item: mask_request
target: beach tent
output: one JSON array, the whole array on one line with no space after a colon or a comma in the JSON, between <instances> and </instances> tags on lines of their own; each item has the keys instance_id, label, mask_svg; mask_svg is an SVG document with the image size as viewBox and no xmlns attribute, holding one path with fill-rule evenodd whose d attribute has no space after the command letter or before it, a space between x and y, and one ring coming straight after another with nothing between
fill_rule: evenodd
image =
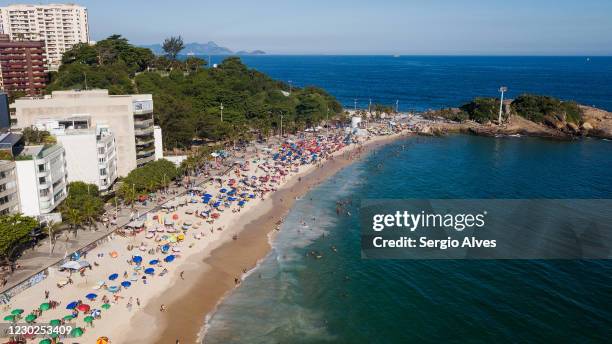
<instances>
[{"instance_id":1,"label":"beach tent","mask_svg":"<svg viewBox=\"0 0 612 344\"><path fill-rule=\"evenodd\" d=\"M87 261L81 260L83 261L71 261L67 262L60 266L64 269L77 270L90 266L90 265Z\"/></svg>"}]
</instances>

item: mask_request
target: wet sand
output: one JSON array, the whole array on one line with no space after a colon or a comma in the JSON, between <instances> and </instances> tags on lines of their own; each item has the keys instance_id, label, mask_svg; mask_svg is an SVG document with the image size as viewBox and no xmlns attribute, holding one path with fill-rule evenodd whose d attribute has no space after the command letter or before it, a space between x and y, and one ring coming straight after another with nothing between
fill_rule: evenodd
<instances>
[{"instance_id":1,"label":"wet sand","mask_svg":"<svg viewBox=\"0 0 612 344\"><path fill-rule=\"evenodd\" d=\"M212 313L225 295L236 287L235 278L240 278L243 274L244 269L250 270L270 252L269 236L275 229L279 220L287 214L295 202L295 198L303 195L315 186L357 159L350 159L343 153L304 174L293 176L284 187L273 193L257 207L244 214L239 221L238 239L229 241L212 251L210 255L203 254L192 257L193 264L184 270L184 281L178 275L172 287L164 292L157 301L149 303L142 312L132 319L130 328L134 329L132 338L137 337L132 343L175 343L178 338L181 343L195 343L202 339L199 337L206 316ZM369 141L364 144L361 156L399 137L394 135ZM161 312L159 308L161 304L167 305L167 311Z\"/></svg>"}]
</instances>

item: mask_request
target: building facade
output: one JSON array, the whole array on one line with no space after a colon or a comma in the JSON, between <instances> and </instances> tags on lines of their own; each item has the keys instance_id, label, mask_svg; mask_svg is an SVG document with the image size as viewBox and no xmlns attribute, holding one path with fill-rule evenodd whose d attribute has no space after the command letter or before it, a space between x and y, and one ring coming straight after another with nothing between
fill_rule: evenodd
<instances>
[{"instance_id":1,"label":"building facade","mask_svg":"<svg viewBox=\"0 0 612 344\"><path fill-rule=\"evenodd\" d=\"M38 120L69 120L76 117L86 117L90 119L89 127L105 125L110 128L115 138L118 170L118 176L126 176L130 171L151 161L155 160L155 141L153 118L153 102L151 94L129 95L109 95L107 90L90 90L86 91L55 91L49 96L42 98L25 98L17 99L14 104L15 110L14 122L16 127L24 128L35 125Z\"/></svg>"},{"instance_id":2,"label":"building facade","mask_svg":"<svg viewBox=\"0 0 612 344\"><path fill-rule=\"evenodd\" d=\"M10 41L8 35L0 34L0 88L9 94L14 94L21 91L24 95L34 96L42 94L43 90L46 86L48 79L46 69L46 65L44 52L45 44L43 41Z\"/></svg>"},{"instance_id":3,"label":"building facade","mask_svg":"<svg viewBox=\"0 0 612 344\"><path fill-rule=\"evenodd\" d=\"M96 185L101 193L107 193L118 177L117 168L117 159L115 138L111 130L107 125L89 126L90 118L80 117L65 121L51 120L40 120L34 126L39 130L45 130L55 137L57 142L61 143L65 151L68 182L80 181Z\"/></svg>"},{"instance_id":4,"label":"building facade","mask_svg":"<svg viewBox=\"0 0 612 344\"><path fill-rule=\"evenodd\" d=\"M14 161L0 160L0 215L15 214L20 212L20 206L18 189L17 185L16 168Z\"/></svg>"},{"instance_id":5,"label":"building facade","mask_svg":"<svg viewBox=\"0 0 612 344\"><path fill-rule=\"evenodd\" d=\"M51 146L26 146L19 156L15 161L21 211L24 215L31 216L37 216L50 213L67 197L67 176L65 154L64 148L58 144Z\"/></svg>"},{"instance_id":6,"label":"building facade","mask_svg":"<svg viewBox=\"0 0 612 344\"><path fill-rule=\"evenodd\" d=\"M43 41L49 69L57 70L61 64L61 59L64 52L70 49L77 43L89 43L89 37L87 8L74 4L48 4L44 5L14 4L0 8L0 30L9 36L11 40Z\"/></svg>"}]
</instances>

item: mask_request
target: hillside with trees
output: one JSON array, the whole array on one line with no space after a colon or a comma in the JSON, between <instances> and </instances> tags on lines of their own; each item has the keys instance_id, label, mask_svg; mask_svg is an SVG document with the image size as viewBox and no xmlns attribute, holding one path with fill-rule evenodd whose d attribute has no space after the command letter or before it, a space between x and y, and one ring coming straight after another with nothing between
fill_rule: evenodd
<instances>
[{"instance_id":1,"label":"hillside with trees","mask_svg":"<svg viewBox=\"0 0 612 344\"><path fill-rule=\"evenodd\" d=\"M64 54L63 63L58 72L53 74L47 93L53 90L107 88L111 94L153 93L155 121L164 130L164 143L166 148L188 148L194 138L212 141L234 141L251 138L257 135L265 136L279 129L282 115L284 131L289 132L317 124L329 114L330 118L341 112L341 106L336 99L323 90L315 87L295 88L289 94L289 85L272 79L266 75L244 65L238 57L229 57L215 68L207 68L204 60L191 56L183 60L177 58L185 46L180 36L167 38L162 45L166 54L162 56L155 56L149 49L132 46L124 37L114 35L93 45L80 44Z\"/></svg>"}]
</instances>

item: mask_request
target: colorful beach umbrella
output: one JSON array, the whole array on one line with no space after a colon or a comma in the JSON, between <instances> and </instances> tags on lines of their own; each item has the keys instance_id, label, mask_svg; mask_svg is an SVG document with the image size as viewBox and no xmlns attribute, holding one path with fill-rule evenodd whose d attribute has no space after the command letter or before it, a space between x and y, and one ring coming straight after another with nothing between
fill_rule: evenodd
<instances>
[{"instance_id":1,"label":"colorful beach umbrella","mask_svg":"<svg viewBox=\"0 0 612 344\"><path fill-rule=\"evenodd\" d=\"M123 287L127 287L126 288L131 286L131 282L127 281L123 281L122 283L121 281L121 286Z\"/></svg>"},{"instance_id":2,"label":"colorful beach umbrella","mask_svg":"<svg viewBox=\"0 0 612 344\"><path fill-rule=\"evenodd\" d=\"M80 311L84 312L88 312L90 310L90 306L86 304L81 304L76 308Z\"/></svg>"},{"instance_id":3,"label":"colorful beach umbrella","mask_svg":"<svg viewBox=\"0 0 612 344\"><path fill-rule=\"evenodd\" d=\"M120 276L116 273L112 274L107 278L112 281L118 278Z\"/></svg>"},{"instance_id":4,"label":"colorful beach umbrella","mask_svg":"<svg viewBox=\"0 0 612 344\"><path fill-rule=\"evenodd\" d=\"M63 317L63 320L69 321L75 318L74 317L73 315L67 315Z\"/></svg>"},{"instance_id":5,"label":"colorful beach umbrella","mask_svg":"<svg viewBox=\"0 0 612 344\"><path fill-rule=\"evenodd\" d=\"M26 316L25 321L28 323L30 323L36 320L37 318L37 316L33 314L28 314L30 315Z\"/></svg>"},{"instance_id":6,"label":"colorful beach umbrella","mask_svg":"<svg viewBox=\"0 0 612 344\"><path fill-rule=\"evenodd\" d=\"M89 323L93 322L94 318L91 316L86 316L83 320L84 322Z\"/></svg>"},{"instance_id":7,"label":"colorful beach umbrella","mask_svg":"<svg viewBox=\"0 0 612 344\"><path fill-rule=\"evenodd\" d=\"M79 337L83 335L84 331L82 328L78 327L75 328L70 331L70 336L75 337Z\"/></svg>"},{"instance_id":8,"label":"colorful beach umbrella","mask_svg":"<svg viewBox=\"0 0 612 344\"><path fill-rule=\"evenodd\" d=\"M166 262L172 262L175 258L175 256L173 255L169 255L165 257L164 260Z\"/></svg>"},{"instance_id":9,"label":"colorful beach umbrella","mask_svg":"<svg viewBox=\"0 0 612 344\"><path fill-rule=\"evenodd\" d=\"M155 259L148 262L150 263L148 264L153 265L157 265L159 262L159 260Z\"/></svg>"},{"instance_id":10,"label":"colorful beach umbrella","mask_svg":"<svg viewBox=\"0 0 612 344\"><path fill-rule=\"evenodd\" d=\"M101 308L106 310L112 307L111 306L111 305L107 303L106 303L102 305Z\"/></svg>"},{"instance_id":11,"label":"colorful beach umbrella","mask_svg":"<svg viewBox=\"0 0 612 344\"><path fill-rule=\"evenodd\" d=\"M75 309L78 305L78 302L76 301L72 301L74 302L70 302L66 307L66 309L71 310L71 309Z\"/></svg>"},{"instance_id":12,"label":"colorful beach umbrella","mask_svg":"<svg viewBox=\"0 0 612 344\"><path fill-rule=\"evenodd\" d=\"M5 316L4 319L6 321L14 322L16 320L16 316L14 315L7 315L9 316Z\"/></svg>"},{"instance_id":13,"label":"colorful beach umbrella","mask_svg":"<svg viewBox=\"0 0 612 344\"><path fill-rule=\"evenodd\" d=\"M39 344L50 344L52 343L50 339L44 339L40 341Z\"/></svg>"},{"instance_id":14,"label":"colorful beach umbrella","mask_svg":"<svg viewBox=\"0 0 612 344\"><path fill-rule=\"evenodd\" d=\"M44 303L40 304L39 308L41 311L45 311L50 309L51 308L49 303Z\"/></svg>"},{"instance_id":15,"label":"colorful beach umbrella","mask_svg":"<svg viewBox=\"0 0 612 344\"><path fill-rule=\"evenodd\" d=\"M92 300L93 300L97 298L97 294L91 293L89 294L87 294L86 297L87 299Z\"/></svg>"},{"instance_id":16,"label":"colorful beach umbrella","mask_svg":"<svg viewBox=\"0 0 612 344\"><path fill-rule=\"evenodd\" d=\"M14 315L19 315L25 312L24 311L23 309L15 309L11 311L11 314Z\"/></svg>"},{"instance_id":17,"label":"colorful beach umbrella","mask_svg":"<svg viewBox=\"0 0 612 344\"><path fill-rule=\"evenodd\" d=\"M133 262L138 264L142 262L142 257L140 256L133 256L132 260Z\"/></svg>"},{"instance_id":18,"label":"colorful beach umbrella","mask_svg":"<svg viewBox=\"0 0 612 344\"><path fill-rule=\"evenodd\" d=\"M49 322L49 324L52 326L59 326L61 324L61 320L57 319L54 319Z\"/></svg>"},{"instance_id":19,"label":"colorful beach umbrella","mask_svg":"<svg viewBox=\"0 0 612 344\"><path fill-rule=\"evenodd\" d=\"M154 274L154 271L156 271L152 268L148 268L144 270L145 275L146 274L150 274L150 275Z\"/></svg>"}]
</instances>

